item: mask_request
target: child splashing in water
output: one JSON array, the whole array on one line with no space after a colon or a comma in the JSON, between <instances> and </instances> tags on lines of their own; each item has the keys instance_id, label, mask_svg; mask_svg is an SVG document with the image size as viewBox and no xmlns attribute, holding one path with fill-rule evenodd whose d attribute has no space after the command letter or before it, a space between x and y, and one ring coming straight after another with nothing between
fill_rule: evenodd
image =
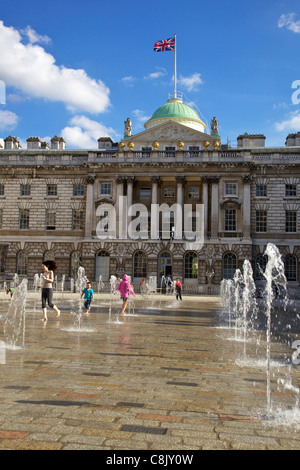
<instances>
[{"instance_id":1,"label":"child splashing in water","mask_svg":"<svg viewBox=\"0 0 300 470\"><path fill-rule=\"evenodd\" d=\"M42 265L43 274L42 278L43 280L43 284L37 287L42 289L42 301L43 317L43 321L47 321L47 315L46 302L48 301L49 307L53 309L56 313L56 318L60 318L60 311L57 306L53 304L53 291L54 273L58 267L54 261L45 261Z\"/></svg>"},{"instance_id":2,"label":"child splashing in water","mask_svg":"<svg viewBox=\"0 0 300 470\"><path fill-rule=\"evenodd\" d=\"M129 277L125 274L124 273L123 279L117 287L115 291L119 290L120 292L121 298L123 299L123 303L122 307L121 314L125 314L125 312L129 295L131 294L135 296L135 294L132 287L130 283Z\"/></svg>"}]
</instances>

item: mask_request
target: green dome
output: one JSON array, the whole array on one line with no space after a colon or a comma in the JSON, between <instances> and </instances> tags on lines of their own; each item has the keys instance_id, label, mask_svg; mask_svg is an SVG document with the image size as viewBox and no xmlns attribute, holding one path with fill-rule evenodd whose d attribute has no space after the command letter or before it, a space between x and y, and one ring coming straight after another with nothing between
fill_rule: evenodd
<instances>
[{"instance_id":1,"label":"green dome","mask_svg":"<svg viewBox=\"0 0 300 470\"><path fill-rule=\"evenodd\" d=\"M178 122L189 127L197 128L203 132L206 126L199 117L198 113L194 109L187 105L183 103L181 99L176 98L172 99L169 99L167 103L156 110L150 119L145 124L146 129L150 128L162 123L162 122L170 120Z\"/></svg>"}]
</instances>

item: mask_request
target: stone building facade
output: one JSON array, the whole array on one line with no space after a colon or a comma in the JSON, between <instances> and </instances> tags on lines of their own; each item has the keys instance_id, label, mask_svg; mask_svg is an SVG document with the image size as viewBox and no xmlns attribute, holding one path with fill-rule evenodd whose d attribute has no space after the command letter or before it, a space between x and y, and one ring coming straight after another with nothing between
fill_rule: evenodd
<instances>
[{"instance_id":1,"label":"stone building facade","mask_svg":"<svg viewBox=\"0 0 300 470\"><path fill-rule=\"evenodd\" d=\"M183 104L182 99L174 98L157 110L146 124L144 131L134 135L129 131L121 142L115 143L109 138L100 137L96 150L68 150L63 138L55 136L51 141L51 146L32 137L27 140L27 149L21 149L17 138L9 136L4 140L5 148L0 150L0 277L7 280L17 273L32 280L44 259L55 259L58 265L58 279L65 275L66 279L75 278L79 265L84 266L87 277L92 281L108 280L111 275L129 273L136 285L145 277L156 276L158 288L163 274L182 279L186 291L200 292L216 291L222 279L232 277L236 268L241 268L245 259L251 259L256 280L262 279L259 267L264 267L266 260L264 253L268 241L277 244L284 258L289 285L298 288L300 272L300 144L297 134L288 136L284 146L276 148L265 148L265 136L244 134L238 137L236 149L223 146L214 120L211 134L205 132L205 126L195 111ZM158 238L151 239L151 209L156 203L163 211L174 204L191 209L192 227L196 226L195 215L198 207L202 207L202 225L203 243L199 246L187 244L187 239L174 237L175 215L170 211L169 233L162 232L162 214L158 220ZM127 214L132 205L140 204L148 213L148 236L134 237L119 232L120 201L126 201L127 228L136 216ZM111 207L116 215L116 231L113 236L99 237L99 223L104 221L103 230L107 230L106 217Z\"/></svg>"}]
</instances>

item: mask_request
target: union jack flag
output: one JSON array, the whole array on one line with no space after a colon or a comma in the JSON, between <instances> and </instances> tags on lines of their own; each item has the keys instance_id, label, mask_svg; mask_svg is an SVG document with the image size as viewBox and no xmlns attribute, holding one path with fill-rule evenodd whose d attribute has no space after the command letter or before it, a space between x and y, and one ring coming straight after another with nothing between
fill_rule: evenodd
<instances>
[{"instance_id":1,"label":"union jack flag","mask_svg":"<svg viewBox=\"0 0 300 470\"><path fill-rule=\"evenodd\" d=\"M154 44L154 50L155 52L168 51L174 51L175 49L175 37L164 40L158 41Z\"/></svg>"}]
</instances>

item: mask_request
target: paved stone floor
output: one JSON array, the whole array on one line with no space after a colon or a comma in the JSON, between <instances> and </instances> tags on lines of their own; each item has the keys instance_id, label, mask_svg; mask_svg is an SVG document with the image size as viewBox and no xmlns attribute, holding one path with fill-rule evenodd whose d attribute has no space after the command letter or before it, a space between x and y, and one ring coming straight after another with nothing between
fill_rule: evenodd
<instances>
[{"instance_id":1,"label":"paved stone floor","mask_svg":"<svg viewBox=\"0 0 300 470\"><path fill-rule=\"evenodd\" d=\"M290 345L280 338L273 338L271 350L272 360L270 391L268 396L265 359L266 345L264 332L253 332L244 343L220 316L221 309L218 297L188 296L180 302L173 297L157 296L144 301L139 295L135 299L135 308L122 318L117 317L120 306L114 303L109 315L110 299L108 294L98 294L89 319L84 317L79 330L71 310L77 307L76 294L57 294L56 303L62 309L59 321L51 311L47 323L41 321L40 300L35 300L32 292L27 303L25 329L20 329L21 346L10 348L4 331L5 317L10 301L0 293L0 340L3 347L0 358L0 449L37 450L203 450L249 449L254 450L300 449L300 420L295 389L300 386L300 365L287 365L286 360L292 353ZM271 397L271 409L267 409L267 396Z\"/></svg>"}]
</instances>

